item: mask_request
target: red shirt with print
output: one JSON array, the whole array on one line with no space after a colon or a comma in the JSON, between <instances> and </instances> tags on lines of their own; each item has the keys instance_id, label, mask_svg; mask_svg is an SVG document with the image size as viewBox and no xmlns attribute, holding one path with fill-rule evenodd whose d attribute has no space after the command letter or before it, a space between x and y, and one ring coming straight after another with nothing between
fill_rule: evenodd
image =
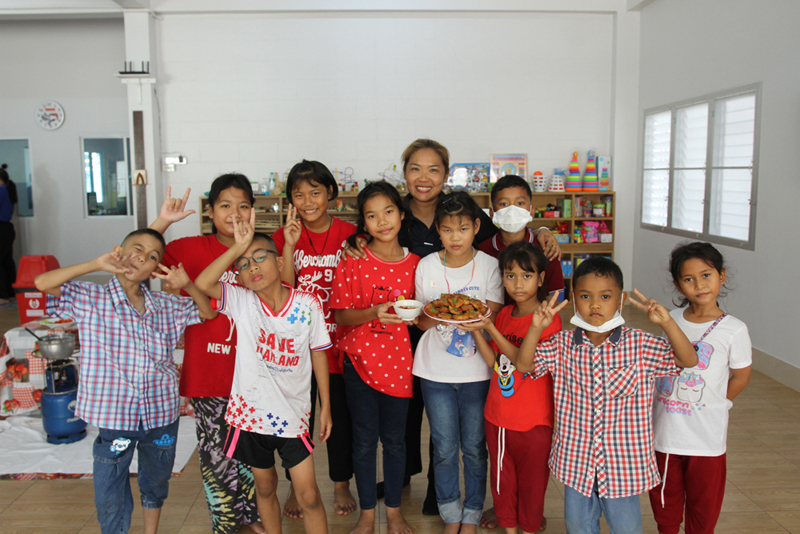
<instances>
[{"instance_id":1,"label":"red shirt with print","mask_svg":"<svg viewBox=\"0 0 800 534\"><path fill-rule=\"evenodd\" d=\"M332 216L331 228L323 233L310 232L304 225L294 251L295 287L299 290L310 292L316 295L322 303L323 311L331 340L335 341L337 326L329 306L334 275L348 237L356 233L356 226ZM332 347L326 351L328 358L330 373L342 373L338 356ZM282 254L285 241L283 226L275 232L272 237L280 254Z\"/></svg>"},{"instance_id":2,"label":"red shirt with print","mask_svg":"<svg viewBox=\"0 0 800 534\"><path fill-rule=\"evenodd\" d=\"M485 418L496 426L515 431L525 432L539 425L554 427L554 418L553 378L549 373L534 381L529 374L523 375L510 364L503 366L496 364L485 406ZM510 305L503 308L497 317L496 326L506 339L516 347L520 346L531 325L533 314L517 317L511 316L515 305ZM547 339L563 328L560 316L556 313L551 324L544 331L539 340ZM494 340L490 340L490 344L496 351L501 352Z\"/></svg>"},{"instance_id":3,"label":"red shirt with print","mask_svg":"<svg viewBox=\"0 0 800 534\"><path fill-rule=\"evenodd\" d=\"M342 357L346 352L362 380L374 389L395 397L412 397L413 390L412 361L412 352L408 328L405 323L386 325L377 319L358 326L340 326L337 334L336 345ZM415 288L415 270L420 257L410 252L399 262L387 262L374 255L369 249L365 249L367 258L358 260L345 256L341 261L336 272L330 304L331 309L366 309L375 305L397 300L399 296L413 300Z\"/></svg>"},{"instance_id":4,"label":"red shirt with print","mask_svg":"<svg viewBox=\"0 0 800 534\"><path fill-rule=\"evenodd\" d=\"M187 397L228 397L231 391L236 353L236 332L234 324L227 316L221 314L212 320L207 320L203 323L190 326L185 329L185 347L184 358L180 379L180 395ZM218 257L229 249L220 243L214 235L203 235L174 240L167 245L162 263L169 267L182 263L189 277L193 280ZM238 285L238 280L235 272L231 267L220 277L220 281ZM182 295L188 295L182 291Z\"/></svg>"}]
</instances>

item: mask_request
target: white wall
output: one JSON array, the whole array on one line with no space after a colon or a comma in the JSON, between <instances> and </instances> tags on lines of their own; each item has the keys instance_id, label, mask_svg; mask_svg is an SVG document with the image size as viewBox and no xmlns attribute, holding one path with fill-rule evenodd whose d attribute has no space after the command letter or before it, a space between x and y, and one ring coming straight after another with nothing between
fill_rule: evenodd
<instances>
[{"instance_id":1,"label":"white wall","mask_svg":"<svg viewBox=\"0 0 800 534\"><path fill-rule=\"evenodd\" d=\"M745 251L727 247L719 247L731 267L731 295L725 300L724 307L747 323L755 347L787 365L772 366L794 374L795 378L775 377L797 384L800 356L787 328L787 315L793 315L800 293L791 274L800 257L794 237L797 220L796 200L800 197L800 184L796 171L800 166L800 98L800 79L796 69L800 40L796 25L800 18L800 3L787 1L755 2L744 0L672 0L655 2L641 12L640 112L645 109L756 82L763 82L757 222L755 251ZM634 282L639 289L666 302L672 296L666 268L669 251L682 239L636 227L635 235Z\"/></svg>"},{"instance_id":2,"label":"white wall","mask_svg":"<svg viewBox=\"0 0 800 534\"><path fill-rule=\"evenodd\" d=\"M187 186L200 193L207 191L213 178L224 172L241 171L255 181L276 170L282 173L303 158L317 159L336 169L352 166L358 179L374 179L393 162L399 165L402 150L417 137L432 137L451 149L451 162L487 161L491 152L516 151L529 153L530 172L567 166L573 150L579 150L582 163L589 148L605 155L610 151L614 14L517 13L366 14L263 14L165 15L157 23L159 50L158 90L160 94L164 151L187 155L189 163L166 177L168 184L181 191ZM171 230L170 238L197 233L196 217Z\"/></svg>"},{"instance_id":3,"label":"white wall","mask_svg":"<svg viewBox=\"0 0 800 534\"><path fill-rule=\"evenodd\" d=\"M122 67L125 56L122 20L55 20L50 21L0 21L0 71L3 81L0 93L0 138L26 138L30 140L34 210L34 217L20 219L17 231L24 255L53 254L62 265L77 263L98 255L120 241L133 227L132 217L85 218L80 137L125 136L128 130L126 90L114 76ZM62 128L46 132L34 121L34 110L44 99L54 99L63 106L66 118Z\"/></svg>"},{"instance_id":4,"label":"white wall","mask_svg":"<svg viewBox=\"0 0 800 534\"><path fill-rule=\"evenodd\" d=\"M493 151L519 151L529 153L529 172L567 166L571 153L578 149L582 165L589 149L614 156L614 187L618 194L616 256L629 280L632 263L634 193L638 66L638 11L626 11L627 0L480 0L465 5L450 0L374 4L351 0L320 4L313 1L263 6L240 2L162 0L154 3L157 94L163 152L187 155L190 163L164 175L164 185L194 188L193 204L221 172L240 171L255 179L286 170L302 158L316 158L335 168L353 167L358 180L371 179L398 160L405 145L422 135L439 140L451 149L451 162L485 161ZM133 226L133 219L85 219L79 137L124 134L129 131L125 89L114 76L126 56L124 29L121 19L45 19L29 22L26 17L57 17L65 15L56 5L51 11L24 15L0 8L0 46L12 53L0 56L0 69L16 82L0 87L0 138L31 138L37 215L19 226L25 254L53 253L64 263L73 263L105 250ZM45 132L32 122L32 108L44 98L56 98L66 109L67 121L57 132ZM199 226L197 215L167 231L168 240L197 233ZM86 0L84 16L112 16Z\"/></svg>"}]
</instances>

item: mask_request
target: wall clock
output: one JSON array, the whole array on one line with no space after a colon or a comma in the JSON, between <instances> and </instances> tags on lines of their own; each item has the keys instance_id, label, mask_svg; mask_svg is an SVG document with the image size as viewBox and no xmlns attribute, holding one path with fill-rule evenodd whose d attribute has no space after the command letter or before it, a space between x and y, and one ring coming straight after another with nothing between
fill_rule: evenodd
<instances>
[{"instance_id":1,"label":"wall clock","mask_svg":"<svg viewBox=\"0 0 800 534\"><path fill-rule=\"evenodd\" d=\"M42 102L36 109L35 114L37 123L43 128L47 130L54 130L60 127L64 123L65 115L63 108L55 101L50 100Z\"/></svg>"}]
</instances>

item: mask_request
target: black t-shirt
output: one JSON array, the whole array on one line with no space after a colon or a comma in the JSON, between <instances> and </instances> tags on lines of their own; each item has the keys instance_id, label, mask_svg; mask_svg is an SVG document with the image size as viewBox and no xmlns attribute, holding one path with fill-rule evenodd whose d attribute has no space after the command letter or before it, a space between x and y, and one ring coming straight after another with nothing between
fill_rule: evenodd
<instances>
[{"instance_id":1,"label":"black t-shirt","mask_svg":"<svg viewBox=\"0 0 800 534\"><path fill-rule=\"evenodd\" d=\"M408 193L403 201L411 220L405 225L399 236L400 245L409 249L409 251L423 258L429 254L436 252L444 248L437 230L435 224L429 227L411 213L409 205L412 196ZM477 248L479 244L495 235L498 231L491 218L481 209L480 220L480 229L473 242L473 247ZM439 197L440 202L444 195L442 192Z\"/></svg>"}]
</instances>

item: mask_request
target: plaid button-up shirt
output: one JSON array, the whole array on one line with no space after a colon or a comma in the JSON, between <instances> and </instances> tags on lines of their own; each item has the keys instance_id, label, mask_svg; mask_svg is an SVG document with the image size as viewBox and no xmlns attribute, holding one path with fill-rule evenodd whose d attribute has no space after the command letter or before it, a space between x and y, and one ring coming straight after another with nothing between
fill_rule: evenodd
<instances>
[{"instance_id":1,"label":"plaid button-up shirt","mask_svg":"<svg viewBox=\"0 0 800 534\"><path fill-rule=\"evenodd\" d=\"M172 423L179 415L178 372L171 356L184 327L201 322L197 307L191 298L172 295L164 292L151 292L142 284L146 312L143 316L138 313L128 299L117 278L113 277L106 286L83 282L72 281L62 285L60 298L48 296L47 313L72 318L78 323L81 344L80 375L76 415L85 421L99 427L117 430L136 431L141 421L145 431Z\"/></svg>"},{"instance_id":2,"label":"plaid button-up shirt","mask_svg":"<svg viewBox=\"0 0 800 534\"><path fill-rule=\"evenodd\" d=\"M679 374L680 370L675 364L672 348L668 341L641 330L619 327L599 346L595 347L584 334L583 329L565 330L538 344L534 372L537 377L549 372L553 375L557 425L555 438L550 458L550 467L557 478L585 496L590 496L596 480L599 496L603 498L618 498L640 494L660 482L653 453L652 408L653 385L656 377Z\"/></svg>"}]
</instances>

